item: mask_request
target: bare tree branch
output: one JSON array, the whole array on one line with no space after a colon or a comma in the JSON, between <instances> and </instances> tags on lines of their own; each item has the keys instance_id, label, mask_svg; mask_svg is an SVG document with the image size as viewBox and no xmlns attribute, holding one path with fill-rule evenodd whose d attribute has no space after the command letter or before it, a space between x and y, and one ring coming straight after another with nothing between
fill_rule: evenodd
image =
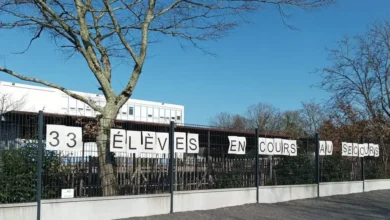
<instances>
[{"instance_id":1,"label":"bare tree branch","mask_svg":"<svg viewBox=\"0 0 390 220\"><path fill-rule=\"evenodd\" d=\"M1 93L0 96L0 115L10 111L16 111L20 110L25 106L26 102L26 95L24 95L19 99L14 99L12 94L6 93Z\"/></svg>"}]
</instances>

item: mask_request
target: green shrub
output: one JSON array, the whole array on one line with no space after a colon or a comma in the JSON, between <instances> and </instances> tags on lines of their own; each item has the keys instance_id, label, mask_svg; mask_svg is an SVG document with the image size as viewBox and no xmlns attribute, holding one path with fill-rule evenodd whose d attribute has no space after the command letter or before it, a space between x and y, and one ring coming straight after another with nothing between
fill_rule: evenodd
<instances>
[{"instance_id":1,"label":"green shrub","mask_svg":"<svg viewBox=\"0 0 390 220\"><path fill-rule=\"evenodd\" d=\"M37 169L38 149L36 145L32 144L27 145L19 148L13 147L9 149L0 149L0 203L10 203L31 202L36 201L37 177ZM54 187L64 183L61 180L63 175L70 171L62 168L61 167L61 163L59 157L52 151L44 151L43 155L42 180L42 198L51 198L55 195L60 195L61 187Z\"/></svg>"}]
</instances>

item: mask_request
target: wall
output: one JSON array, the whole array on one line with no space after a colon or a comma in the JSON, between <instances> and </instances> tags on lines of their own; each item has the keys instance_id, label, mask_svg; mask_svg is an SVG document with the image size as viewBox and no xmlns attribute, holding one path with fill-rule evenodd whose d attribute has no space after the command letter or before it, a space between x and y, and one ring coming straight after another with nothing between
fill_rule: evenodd
<instances>
[{"instance_id":1,"label":"wall","mask_svg":"<svg viewBox=\"0 0 390 220\"><path fill-rule=\"evenodd\" d=\"M213 209L232 206L242 205L250 203L256 203L256 189L254 186L253 188L231 189L209 190L175 192L174 199L174 212L181 212L195 210L202 210Z\"/></svg>"},{"instance_id":2,"label":"wall","mask_svg":"<svg viewBox=\"0 0 390 220\"><path fill-rule=\"evenodd\" d=\"M0 205L0 219L3 220L31 220L36 220L37 218L37 214L36 203L20 203L16 204L10 204Z\"/></svg>"},{"instance_id":3,"label":"wall","mask_svg":"<svg viewBox=\"0 0 390 220\"><path fill-rule=\"evenodd\" d=\"M101 197L74 199L68 199L46 200L42 201L42 220L83 220L87 219L102 220L117 219L131 217L165 214L170 213L170 194L158 194L155 195L119 196L115 197ZM225 207L256 203L256 188L227 189L190 191L178 191L174 193L174 212L178 212L213 209ZM309 184L307 185L267 186L259 187L259 203L274 203L300 199L311 198L317 197L317 184ZM36 220L36 203L23 203L21 204L14 204L0 205L0 219ZM320 183L320 197L363 192L363 181L355 182L342 182ZM365 191L390 189L390 180L367 180L365 183Z\"/></svg>"},{"instance_id":4,"label":"wall","mask_svg":"<svg viewBox=\"0 0 390 220\"><path fill-rule=\"evenodd\" d=\"M335 195L339 195L355 193L359 193L363 192L363 182L361 181L355 181L353 182L334 182L324 183L320 183L320 196L322 197Z\"/></svg>"},{"instance_id":5,"label":"wall","mask_svg":"<svg viewBox=\"0 0 390 220\"><path fill-rule=\"evenodd\" d=\"M259 203L274 203L287 201L300 199L311 198L317 197L317 184L310 184L306 185L297 185L275 186L267 186L259 187Z\"/></svg>"},{"instance_id":6,"label":"wall","mask_svg":"<svg viewBox=\"0 0 390 220\"><path fill-rule=\"evenodd\" d=\"M365 180L364 184L364 191L366 192L375 190L379 190L390 189L390 179L382 179L380 180Z\"/></svg>"},{"instance_id":7,"label":"wall","mask_svg":"<svg viewBox=\"0 0 390 220\"><path fill-rule=\"evenodd\" d=\"M88 219L101 220L107 220L123 218L134 216L144 216L164 214L169 213L170 209L170 194L160 194L158 195L126 196L74 199L63 199L42 201L41 220L84 220ZM5 205L0 205L0 219L36 220L36 206L33 202L27 204Z\"/></svg>"}]
</instances>

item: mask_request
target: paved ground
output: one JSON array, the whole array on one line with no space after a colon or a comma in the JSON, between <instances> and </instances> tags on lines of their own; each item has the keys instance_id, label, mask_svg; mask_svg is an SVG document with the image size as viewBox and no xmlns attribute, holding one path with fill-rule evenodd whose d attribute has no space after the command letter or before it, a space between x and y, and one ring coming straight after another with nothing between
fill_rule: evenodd
<instances>
[{"instance_id":1,"label":"paved ground","mask_svg":"<svg viewBox=\"0 0 390 220\"><path fill-rule=\"evenodd\" d=\"M263 220L279 219L298 220L319 220L330 219L334 220L343 219L349 219L354 220L367 219L371 220L378 219L390 219L390 190L384 191L377 191L366 193L356 194L341 196L337 196L314 199L298 200L289 202L273 204L255 204L233 207L204 211L197 211L139 218L130 218L126 220L217 220L252 220L256 219Z\"/></svg>"}]
</instances>

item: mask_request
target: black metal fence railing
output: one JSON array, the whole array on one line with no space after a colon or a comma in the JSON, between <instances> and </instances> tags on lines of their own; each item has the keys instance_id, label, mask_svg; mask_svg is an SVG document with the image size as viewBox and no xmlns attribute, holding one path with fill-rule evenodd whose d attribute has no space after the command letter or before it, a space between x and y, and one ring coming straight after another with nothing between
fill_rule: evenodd
<instances>
[{"instance_id":1,"label":"black metal fence railing","mask_svg":"<svg viewBox=\"0 0 390 220\"><path fill-rule=\"evenodd\" d=\"M111 195L129 195L169 193L171 185L175 191L230 188L239 188L272 185L317 184L316 166L317 140L313 137L297 138L297 156L271 156L259 155L256 167L257 137L254 131L238 131L191 125L175 125L175 132L195 133L199 135L199 154L177 153L170 167L170 153L157 156L153 154L115 152L99 149L105 144L109 143L111 137L106 133L99 133L98 125L94 118L87 118L53 115L43 115L43 154L41 178L41 199L55 199L63 197L65 188L73 190L72 197L91 197ZM0 203L13 203L37 201L38 143L38 114L11 112L4 115L0 123ZM381 179L390 178L388 167L389 163L381 150L381 157L364 157L364 166L360 157L343 157L337 148L340 143L334 142L334 150L332 156L319 156L319 171L318 176L320 182L357 181L364 179ZM57 151L47 150L46 136L47 126L51 124L82 127L82 149L75 151L61 150ZM168 124L156 124L136 122L113 121L103 121L99 123L110 123L108 127L119 129L169 133L171 129ZM246 153L242 155L228 154L229 141L227 136L240 136L246 138ZM259 137L272 138L295 139L282 135L271 135L259 134ZM356 142L361 137L342 137L344 141ZM370 142L383 144L387 141L369 140Z\"/></svg>"}]
</instances>

